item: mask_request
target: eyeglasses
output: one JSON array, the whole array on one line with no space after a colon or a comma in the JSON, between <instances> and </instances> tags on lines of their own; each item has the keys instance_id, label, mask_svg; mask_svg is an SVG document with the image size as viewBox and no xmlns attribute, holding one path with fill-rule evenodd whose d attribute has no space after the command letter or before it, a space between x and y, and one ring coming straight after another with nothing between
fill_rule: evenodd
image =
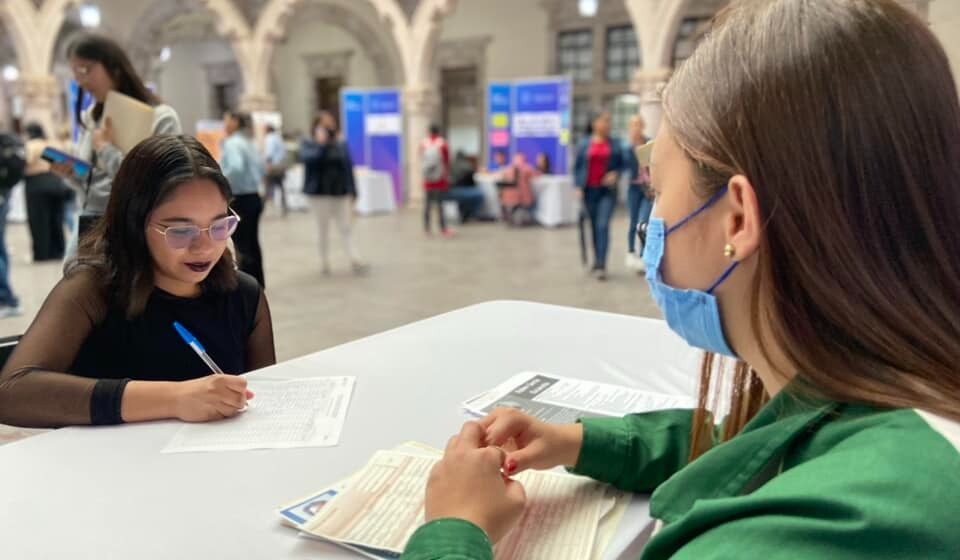
<instances>
[{"instance_id":1,"label":"eyeglasses","mask_svg":"<svg viewBox=\"0 0 960 560\"><path fill-rule=\"evenodd\" d=\"M215 220L207 228L201 228L195 225L167 226L154 227L155 231L164 235L167 245L173 249L184 249L190 246L203 232L207 232L211 239L216 242L226 241L235 231L240 221L239 216L230 208L231 215Z\"/></svg>"},{"instance_id":2,"label":"eyeglasses","mask_svg":"<svg viewBox=\"0 0 960 560\"><path fill-rule=\"evenodd\" d=\"M81 81L89 75L92 70L92 65L82 64L78 64L72 68L74 76L77 81Z\"/></svg>"}]
</instances>

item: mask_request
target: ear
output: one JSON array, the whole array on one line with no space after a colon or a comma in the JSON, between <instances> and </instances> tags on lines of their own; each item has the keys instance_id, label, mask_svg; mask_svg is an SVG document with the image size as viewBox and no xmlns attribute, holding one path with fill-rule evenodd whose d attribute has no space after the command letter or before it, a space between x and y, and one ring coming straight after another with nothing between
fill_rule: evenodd
<instances>
[{"instance_id":1,"label":"ear","mask_svg":"<svg viewBox=\"0 0 960 560\"><path fill-rule=\"evenodd\" d=\"M742 261L756 253L760 246L762 226L761 222L762 218L760 212L755 191L749 179L743 175L735 175L728 183L728 190L725 199L731 210L725 225L726 242L734 247L735 253L733 260Z\"/></svg>"}]
</instances>

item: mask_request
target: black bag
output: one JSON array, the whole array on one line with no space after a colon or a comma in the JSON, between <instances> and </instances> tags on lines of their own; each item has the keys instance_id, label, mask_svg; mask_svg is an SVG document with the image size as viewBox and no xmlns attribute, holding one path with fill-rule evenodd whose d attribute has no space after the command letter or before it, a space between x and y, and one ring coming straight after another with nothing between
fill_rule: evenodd
<instances>
[{"instance_id":1,"label":"black bag","mask_svg":"<svg viewBox=\"0 0 960 560\"><path fill-rule=\"evenodd\" d=\"M0 196L6 196L15 185L23 179L26 165L25 152L24 146L18 136L7 133L0 133Z\"/></svg>"}]
</instances>

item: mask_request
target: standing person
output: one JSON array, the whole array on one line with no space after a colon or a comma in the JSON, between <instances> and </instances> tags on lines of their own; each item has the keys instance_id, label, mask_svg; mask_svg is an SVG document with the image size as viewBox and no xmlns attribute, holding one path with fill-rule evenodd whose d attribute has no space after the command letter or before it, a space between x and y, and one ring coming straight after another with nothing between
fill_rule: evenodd
<instances>
[{"instance_id":1,"label":"standing person","mask_svg":"<svg viewBox=\"0 0 960 560\"><path fill-rule=\"evenodd\" d=\"M154 106L153 134L178 134L182 131L179 119L173 108L164 104L148 90L136 73L128 57L121 47L111 39L96 35L85 35L71 45L69 52L69 63L79 88L75 109L75 116L82 130L73 151L76 156L91 163L94 168L86 178L76 179L69 165L55 165L51 168L84 196L78 221L78 235L72 238L68 256L76 250L74 238L82 236L93 227L103 214L108 203L113 180L125 154L114 144L114 129L125 125L103 119L104 104L109 91L115 91ZM82 109L86 92L94 98L94 104L87 110Z\"/></svg>"},{"instance_id":2,"label":"standing person","mask_svg":"<svg viewBox=\"0 0 960 560\"><path fill-rule=\"evenodd\" d=\"M441 136L439 126L433 123L429 128L429 135L421 143L420 147L425 195L426 199L424 203L424 228L427 235L431 235L430 211L432 207L436 206L441 233L445 237L449 238L453 236L453 231L447 228L442 206L442 202L446 199L449 188L448 178L449 172L449 149L446 140Z\"/></svg>"},{"instance_id":3,"label":"standing person","mask_svg":"<svg viewBox=\"0 0 960 560\"><path fill-rule=\"evenodd\" d=\"M960 290L960 102L947 55L926 21L896 0L734 0L716 16L710 33L663 89L663 122L653 147L651 171L657 198L644 249L648 284L670 327L690 344L708 352L694 375L700 382L698 406L608 418L585 418L574 424L550 424L505 408L463 428L431 475L425 493L425 525L410 538L403 560L492 559L492 546L522 518L525 498L519 481L502 476L563 465L624 490L651 494L649 511L656 525L640 556L641 560L903 560L957 560L960 547L957 514L960 496ZM708 402L730 402L722 423L708 411ZM732 377L716 378L723 362L736 363Z\"/></svg>"},{"instance_id":4,"label":"standing person","mask_svg":"<svg viewBox=\"0 0 960 560\"><path fill-rule=\"evenodd\" d=\"M22 314L18 298L13 292L10 284L9 275L10 263L5 241L6 220L9 209L9 202L12 189L23 177L26 166L25 147L18 136L8 133L0 133L0 318L18 316Z\"/></svg>"},{"instance_id":5,"label":"standing person","mask_svg":"<svg viewBox=\"0 0 960 560\"><path fill-rule=\"evenodd\" d=\"M35 122L26 124L25 130L27 138L26 148L27 164L25 172L25 195L29 228L31 233L33 261L38 262L63 259L65 253L64 216L64 206L67 200L73 193L64 183L62 179L51 171L50 164L41 157L43 150L51 145L41 125Z\"/></svg>"},{"instance_id":6,"label":"standing person","mask_svg":"<svg viewBox=\"0 0 960 560\"><path fill-rule=\"evenodd\" d=\"M265 200L268 204L273 201L275 191L279 191L280 195L282 216L286 216L288 212L287 198L284 186L284 181L288 165L287 150L281 133L272 125L268 124L265 129L264 157L266 165L266 187Z\"/></svg>"},{"instance_id":7,"label":"standing person","mask_svg":"<svg viewBox=\"0 0 960 560\"><path fill-rule=\"evenodd\" d=\"M264 166L250 137L251 131L251 119L248 113L233 111L227 111L224 116L224 127L227 137L223 144L221 163L223 173L229 181L234 198L232 204L241 219L233 238L239 258L239 269L254 277L259 283L261 287L265 287L262 252L259 240L259 223L263 208L263 201L260 196L259 186L264 175Z\"/></svg>"},{"instance_id":8,"label":"standing person","mask_svg":"<svg viewBox=\"0 0 960 560\"><path fill-rule=\"evenodd\" d=\"M628 210L630 216L628 234L628 251L625 261L626 269L641 272L645 270L640 254L643 248L636 246L638 238L637 229L641 224L646 224L649 219L653 204L653 196L649 184L649 169L645 166L640 165L636 155L636 149L650 141L644 134L645 123L641 115L634 115L629 122L629 144L625 150L625 157L630 175L630 181L628 191Z\"/></svg>"},{"instance_id":9,"label":"standing person","mask_svg":"<svg viewBox=\"0 0 960 560\"><path fill-rule=\"evenodd\" d=\"M623 147L619 141L610 137L611 119L609 112L602 111L595 114L588 129L588 137L581 141L576 153L574 172L578 197L582 199L591 222L594 253L593 275L599 280L606 280L607 276L606 264L609 245L609 234L610 222L617 200L617 184L624 167Z\"/></svg>"},{"instance_id":10,"label":"standing person","mask_svg":"<svg viewBox=\"0 0 960 560\"><path fill-rule=\"evenodd\" d=\"M352 161L346 144L339 139L335 120L330 112L322 111L315 117L311 128L313 135L312 139L305 139L301 145L299 157L304 164L304 192L309 198L317 219L322 272L326 275L330 273L330 266L328 242L330 222L335 222L341 238L345 252L351 263L354 274L364 274L370 268L360 260L352 239L352 211L357 195Z\"/></svg>"}]
</instances>

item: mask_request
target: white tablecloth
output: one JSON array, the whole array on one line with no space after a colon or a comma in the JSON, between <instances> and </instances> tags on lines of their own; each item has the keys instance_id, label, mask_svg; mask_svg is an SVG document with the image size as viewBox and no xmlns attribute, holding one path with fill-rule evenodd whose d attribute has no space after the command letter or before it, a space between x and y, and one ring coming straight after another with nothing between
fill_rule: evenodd
<instances>
[{"instance_id":1,"label":"white tablecloth","mask_svg":"<svg viewBox=\"0 0 960 560\"><path fill-rule=\"evenodd\" d=\"M483 217L494 219L500 219L501 213L498 190L496 184L498 177L496 174L484 173L476 173L474 176L475 183L484 195L484 206L482 210Z\"/></svg>"},{"instance_id":2,"label":"white tablecloth","mask_svg":"<svg viewBox=\"0 0 960 560\"><path fill-rule=\"evenodd\" d=\"M464 421L459 403L526 369L671 393L694 394L699 352L690 349L660 321L523 302L492 302L455 311L269 368L253 375L287 378L333 375L357 375L357 382L339 447L161 455L160 451L181 425L172 421L104 427L62 429L0 447L0 558L23 560L46 558L168 560L173 558L234 559L275 559L358 558L332 545L297 537L294 531L280 525L274 508L339 480L361 467L374 452L413 439L441 448ZM636 498L617 536L630 550L623 558L636 558L636 542L629 542L651 525L643 498Z\"/></svg>"},{"instance_id":3,"label":"white tablecloth","mask_svg":"<svg viewBox=\"0 0 960 560\"><path fill-rule=\"evenodd\" d=\"M567 175L542 175L534 178L532 185L536 199L536 206L535 219L542 225L549 227L555 227L574 223L578 220L579 204L576 199L571 177ZM496 184L499 177L495 174L477 173L474 177L476 183L483 193L485 201L485 213L490 217L500 219L500 208L498 190Z\"/></svg>"},{"instance_id":4,"label":"white tablecloth","mask_svg":"<svg viewBox=\"0 0 960 560\"><path fill-rule=\"evenodd\" d=\"M555 227L575 223L578 217L579 204L576 198L571 176L565 175L543 175L536 177L533 181L533 187L536 198L536 207L535 218L542 225L549 227Z\"/></svg>"},{"instance_id":5,"label":"white tablecloth","mask_svg":"<svg viewBox=\"0 0 960 560\"><path fill-rule=\"evenodd\" d=\"M396 211L396 204L391 176L385 172L370 170L355 169L355 174L357 197L355 209L359 214L366 215L381 213L390 213Z\"/></svg>"}]
</instances>

